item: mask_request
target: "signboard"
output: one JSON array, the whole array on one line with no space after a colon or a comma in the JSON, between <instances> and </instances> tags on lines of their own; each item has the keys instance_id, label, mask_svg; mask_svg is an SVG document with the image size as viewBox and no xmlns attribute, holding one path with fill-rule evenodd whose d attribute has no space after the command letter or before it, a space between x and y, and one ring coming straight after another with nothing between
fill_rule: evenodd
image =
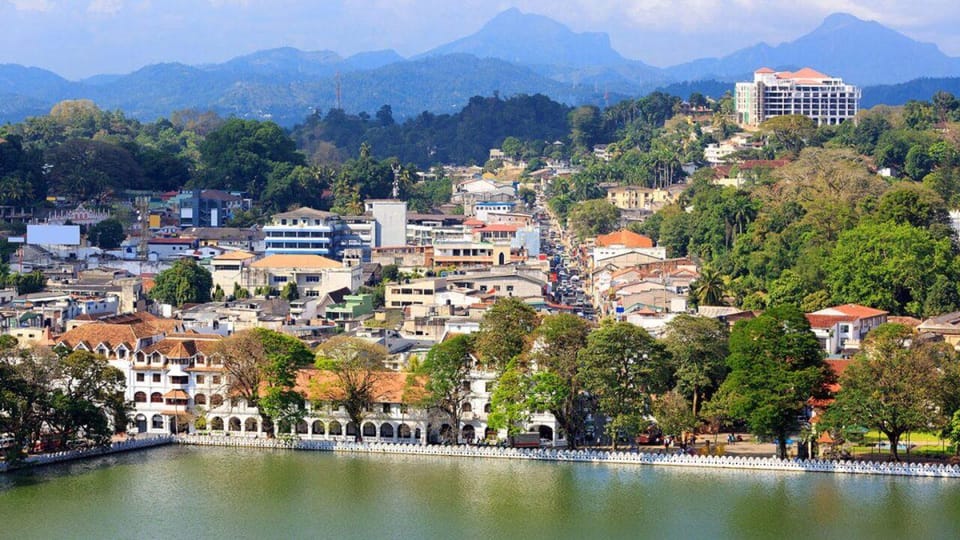
<instances>
[{"instance_id":1,"label":"signboard","mask_svg":"<svg viewBox=\"0 0 960 540\"><path fill-rule=\"evenodd\" d=\"M79 225L28 225L26 237L28 245L80 245L80 238Z\"/></svg>"}]
</instances>

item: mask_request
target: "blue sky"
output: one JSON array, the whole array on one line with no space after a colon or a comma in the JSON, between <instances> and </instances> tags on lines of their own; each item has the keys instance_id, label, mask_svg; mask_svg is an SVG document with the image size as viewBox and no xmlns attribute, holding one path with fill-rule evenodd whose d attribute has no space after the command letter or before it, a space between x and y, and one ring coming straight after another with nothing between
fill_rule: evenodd
<instances>
[{"instance_id":1,"label":"blue sky","mask_svg":"<svg viewBox=\"0 0 960 540\"><path fill-rule=\"evenodd\" d=\"M841 11L879 22L920 40L936 43L946 53L960 57L960 0L951 0L383 0L0 0L0 63L16 63L47 68L73 80L99 73L125 73L156 62L210 63L266 48L291 46L306 50L333 50L345 56L361 51L393 48L406 57L474 32L500 11L512 7L549 16L579 31L609 32L613 46L624 56L663 66L706 56L718 56L761 41L773 44L791 40L813 29L828 13Z\"/></svg>"}]
</instances>

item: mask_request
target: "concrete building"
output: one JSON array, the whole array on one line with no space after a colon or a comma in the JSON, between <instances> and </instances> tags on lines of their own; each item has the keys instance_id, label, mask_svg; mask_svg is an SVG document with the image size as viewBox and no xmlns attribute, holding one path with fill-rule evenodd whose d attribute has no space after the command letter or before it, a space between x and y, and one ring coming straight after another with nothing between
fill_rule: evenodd
<instances>
[{"instance_id":1,"label":"concrete building","mask_svg":"<svg viewBox=\"0 0 960 540\"><path fill-rule=\"evenodd\" d=\"M300 208L289 212L275 214L270 224L264 227L266 253L270 255L279 254L297 254L327 256L335 256L337 235L344 226L341 219L337 214L308 208Z\"/></svg>"},{"instance_id":2,"label":"concrete building","mask_svg":"<svg viewBox=\"0 0 960 540\"><path fill-rule=\"evenodd\" d=\"M390 199L385 200L365 200L365 210L372 215L375 225L372 247L401 246L406 245L407 205L405 201Z\"/></svg>"},{"instance_id":3,"label":"concrete building","mask_svg":"<svg viewBox=\"0 0 960 540\"><path fill-rule=\"evenodd\" d=\"M769 118L787 115L803 115L813 120L818 125L836 125L857 115L861 93L858 87L843 82L841 78L829 76L807 67L795 72L776 72L769 68L761 68L754 72L754 82L737 82L736 87L735 105L738 122L743 125L757 126Z\"/></svg>"},{"instance_id":4,"label":"concrete building","mask_svg":"<svg viewBox=\"0 0 960 540\"><path fill-rule=\"evenodd\" d=\"M215 257L211 261L211 271L214 288L218 286L228 295L232 294L234 289L235 284L242 284L244 281L244 275L248 270L250 265L256 258L253 253L242 251L229 251Z\"/></svg>"},{"instance_id":5,"label":"concrete building","mask_svg":"<svg viewBox=\"0 0 960 540\"><path fill-rule=\"evenodd\" d=\"M316 255L302 255L278 254L268 256L251 264L245 286L249 291L259 286L269 286L280 290L288 283L295 283L301 297L323 297L327 292L346 287L355 292L362 283L363 270L361 266L347 266L337 261Z\"/></svg>"}]
</instances>

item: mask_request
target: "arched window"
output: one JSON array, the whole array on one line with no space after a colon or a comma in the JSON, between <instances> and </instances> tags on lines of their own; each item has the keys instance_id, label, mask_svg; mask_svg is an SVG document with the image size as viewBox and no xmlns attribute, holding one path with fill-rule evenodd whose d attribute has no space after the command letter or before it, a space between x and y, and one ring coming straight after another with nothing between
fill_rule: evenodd
<instances>
[{"instance_id":1,"label":"arched window","mask_svg":"<svg viewBox=\"0 0 960 540\"><path fill-rule=\"evenodd\" d=\"M469 402L465 402L462 406L462 412L472 412L472 404Z\"/></svg>"},{"instance_id":2,"label":"arched window","mask_svg":"<svg viewBox=\"0 0 960 540\"><path fill-rule=\"evenodd\" d=\"M223 398L221 395L217 394L213 394L210 398L210 405L213 407L217 407L222 405L223 403Z\"/></svg>"},{"instance_id":3,"label":"arched window","mask_svg":"<svg viewBox=\"0 0 960 540\"><path fill-rule=\"evenodd\" d=\"M363 436L368 437L372 437L376 436L377 431L376 426L372 423L368 422L363 425Z\"/></svg>"},{"instance_id":4,"label":"arched window","mask_svg":"<svg viewBox=\"0 0 960 540\"><path fill-rule=\"evenodd\" d=\"M484 405L483 409L484 413L490 413L491 411L491 405L489 402L485 404Z\"/></svg>"},{"instance_id":5,"label":"arched window","mask_svg":"<svg viewBox=\"0 0 960 540\"><path fill-rule=\"evenodd\" d=\"M398 427L398 432L399 438L404 439L409 439L412 435L410 427L406 424L400 424Z\"/></svg>"},{"instance_id":6,"label":"arched window","mask_svg":"<svg viewBox=\"0 0 960 540\"><path fill-rule=\"evenodd\" d=\"M244 424L244 428L246 432L258 432L257 420L254 418L248 418Z\"/></svg>"},{"instance_id":7,"label":"arched window","mask_svg":"<svg viewBox=\"0 0 960 540\"><path fill-rule=\"evenodd\" d=\"M150 395L150 402L153 403L163 403L163 401L162 394L158 392L155 392Z\"/></svg>"},{"instance_id":8,"label":"arched window","mask_svg":"<svg viewBox=\"0 0 960 540\"><path fill-rule=\"evenodd\" d=\"M205 395L205 394L200 393L195 395L194 400L195 405L204 405L207 403L207 399Z\"/></svg>"},{"instance_id":9,"label":"arched window","mask_svg":"<svg viewBox=\"0 0 960 540\"><path fill-rule=\"evenodd\" d=\"M325 435L325 427L323 421L317 420L312 423L312 431L314 435Z\"/></svg>"},{"instance_id":10,"label":"arched window","mask_svg":"<svg viewBox=\"0 0 960 540\"><path fill-rule=\"evenodd\" d=\"M154 415L152 418L152 428L157 429L163 429L164 425L163 417L160 415Z\"/></svg>"},{"instance_id":11,"label":"arched window","mask_svg":"<svg viewBox=\"0 0 960 540\"><path fill-rule=\"evenodd\" d=\"M394 438L394 429L392 425L388 423L383 423L380 428L380 438Z\"/></svg>"},{"instance_id":12,"label":"arched window","mask_svg":"<svg viewBox=\"0 0 960 540\"><path fill-rule=\"evenodd\" d=\"M231 417L228 422L228 431L241 431L241 422L239 418L235 417Z\"/></svg>"},{"instance_id":13,"label":"arched window","mask_svg":"<svg viewBox=\"0 0 960 540\"><path fill-rule=\"evenodd\" d=\"M349 436L356 436L358 431L357 425L353 422L349 422L346 426L346 435Z\"/></svg>"},{"instance_id":14,"label":"arched window","mask_svg":"<svg viewBox=\"0 0 960 540\"><path fill-rule=\"evenodd\" d=\"M306 434L308 431L308 425L306 421L302 420L300 420L296 425L296 433L299 434Z\"/></svg>"},{"instance_id":15,"label":"arched window","mask_svg":"<svg viewBox=\"0 0 960 540\"><path fill-rule=\"evenodd\" d=\"M337 436L342 435L342 428L341 424L337 421L332 421L329 425L329 434Z\"/></svg>"},{"instance_id":16,"label":"arched window","mask_svg":"<svg viewBox=\"0 0 960 540\"><path fill-rule=\"evenodd\" d=\"M222 418L218 417L213 417L211 421L211 429L215 431L222 431L224 428L224 424Z\"/></svg>"},{"instance_id":17,"label":"arched window","mask_svg":"<svg viewBox=\"0 0 960 540\"><path fill-rule=\"evenodd\" d=\"M147 396L145 392L139 391L134 394L134 401L137 403L143 403L147 402Z\"/></svg>"}]
</instances>

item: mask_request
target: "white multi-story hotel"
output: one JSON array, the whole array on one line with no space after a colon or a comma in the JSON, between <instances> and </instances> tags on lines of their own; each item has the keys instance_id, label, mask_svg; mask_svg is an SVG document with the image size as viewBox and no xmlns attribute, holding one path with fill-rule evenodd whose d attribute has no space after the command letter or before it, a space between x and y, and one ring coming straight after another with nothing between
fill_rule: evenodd
<instances>
[{"instance_id":1,"label":"white multi-story hotel","mask_svg":"<svg viewBox=\"0 0 960 540\"><path fill-rule=\"evenodd\" d=\"M795 72L778 72L765 67L754 71L754 82L737 82L735 103L738 122L743 125L756 126L769 118L786 115L801 115L811 118L818 125L835 125L855 116L859 109L861 90L856 86L844 83L842 79L826 75L807 67Z\"/></svg>"}]
</instances>

